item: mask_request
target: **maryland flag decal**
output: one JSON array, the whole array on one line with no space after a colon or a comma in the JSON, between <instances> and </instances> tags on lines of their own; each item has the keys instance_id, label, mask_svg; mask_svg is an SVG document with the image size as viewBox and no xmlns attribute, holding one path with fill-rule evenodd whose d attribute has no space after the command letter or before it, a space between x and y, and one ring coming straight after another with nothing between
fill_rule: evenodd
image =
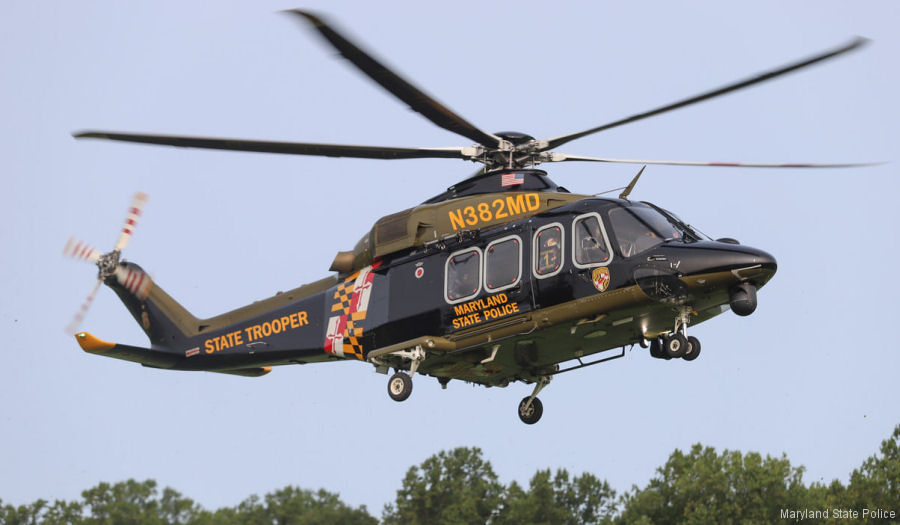
<instances>
[{"instance_id":1,"label":"maryland flag decal","mask_svg":"<svg viewBox=\"0 0 900 525\"><path fill-rule=\"evenodd\" d=\"M355 357L359 360L363 360L363 349L360 341L363 335L363 322L366 316L374 279L372 271L378 267L380 262L375 263L347 277L336 289L333 296L334 302L331 307L324 345L324 352L343 357Z\"/></svg>"}]
</instances>

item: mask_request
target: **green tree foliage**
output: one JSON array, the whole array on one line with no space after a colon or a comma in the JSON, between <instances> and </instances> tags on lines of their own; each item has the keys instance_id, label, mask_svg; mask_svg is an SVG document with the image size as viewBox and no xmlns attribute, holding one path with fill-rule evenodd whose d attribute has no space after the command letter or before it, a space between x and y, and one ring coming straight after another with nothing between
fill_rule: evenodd
<instances>
[{"instance_id":1,"label":"green tree foliage","mask_svg":"<svg viewBox=\"0 0 900 525\"><path fill-rule=\"evenodd\" d=\"M880 456L876 454L866 459L860 468L854 470L850 477L850 481L847 492L850 502L857 508L892 510L900 514L900 425L896 425L892 436L881 443Z\"/></svg>"},{"instance_id":2,"label":"green tree foliage","mask_svg":"<svg viewBox=\"0 0 900 525\"><path fill-rule=\"evenodd\" d=\"M193 523L200 525L328 525L334 524L349 525L377 525L378 521L368 513L365 507L353 508L342 502L338 495L321 489L316 492L289 486L266 495L262 500L256 496L251 496L233 508L220 509L214 513L205 512Z\"/></svg>"},{"instance_id":3,"label":"green tree foliage","mask_svg":"<svg viewBox=\"0 0 900 525\"><path fill-rule=\"evenodd\" d=\"M531 479L527 490L515 482L503 486L479 448L459 448L438 453L408 470L393 504L386 505L382 515L384 524L579 524L624 523L630 524L757 523L782 522L782 509L831 511L846 508L860 513L858 519L867 523L897 522L900 511L900 424L876 452L851 473L848 487L839 482L802 484L803 467L793 467L787 459L727 450L719 454L713 448L694 445L688 453L676 449L643 489L636 487L618 499L608 483L587 472L573 478L566 470L538 470ZM370 525L379 523L364 507L349 507L337 495L324 490L312 491L289 486L261 497L251 496L236 506L208 511L169 487L159 491L155 482L129 480L114 484L102 483L83 492L81 501L39 501L18 506L0 504L0 525L167 524L215 525L317 525L321 524ZM862 509L894 511L896 516L862 520ZM836 523L833 515L827 520L805 517L803 523Z\"/></svg>"},{"instance_id":4,"label":"green tree foliage","mask_svg":"<svg viewBox=\"0 0 900 525\"><path fill-rule=\"evenodd\" d=\"M180 524L191 523L199 513L199 508L192 500L185 498L178 492L166 487L160 497L157 493L156 481L150 480L139 482L131 479L117 484L100 483L95 487L82 492L83 505L90 515L82 523L93 525L111 525L124 523L161 524Z\"/></svg>"},{"instance_id":5,"label":"green tree foliage","mask_svg":"<svg viewBox=\"0 0 900 525\"><path fill-rule=\"evenodd\" d=\"M449 452L443 451L425 460L420 467L412 466L406 474L393 505L386 505L383 514L383 524L432 524L436 525L455 524L486 523L500 506L503 490L489 462L484 460L480 448L455 448Z\"/></svg>"},{"instance_id":6,"label":"green tree foliage","mask_svg":"<svg viewBox=\"0 0 900 525\"><path fill-rule=\"evenodd\" d=\"M781 509L806 508L806 488L802 483L803 467L792 467L787 458L762 457L754 452L745 454L726 450L720 455L712 448L697 444L686 454L677 449L644 489L635 489L623 498L624 511L617 521L624 523L763 523L779 520Z\"/></svg>"},{"instance_id":7,"label":"green tree foliage","mask_svg":"<svg viewBox=\"0 0 900 525\"><path fill-rule=\"evenodd\" d=\"M556 475L551 477L551 470L539 470L530 480L529 491L524 491L514 480L506 490L503 506L496 519L491 522L499 525L528 523L533 524L557 524L574 525L602 523L613 515L616 506L615 491L610 488L607 482L600 480L592 474L585 473L570 480L569 474L565 469L557 470Z\"/></svg>"}]
</instances>

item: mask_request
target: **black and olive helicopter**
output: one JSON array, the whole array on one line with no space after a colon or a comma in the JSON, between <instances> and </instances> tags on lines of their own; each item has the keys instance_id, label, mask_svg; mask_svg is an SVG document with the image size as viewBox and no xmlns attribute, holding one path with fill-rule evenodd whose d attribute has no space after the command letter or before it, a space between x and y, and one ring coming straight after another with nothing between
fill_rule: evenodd
<instances>
[{"instance_id":1,"label":"black and olive helicopter","mask_svg":"<svg viewBox=\"0 0 900 525\"><path fill-rule=\"evenodd\" d=\"M577 156L550 151L570 141L706 100L790 73L861 47L866 41L859 37L846 45L677 102L586 130L543 140L518 132L485 133L414 86L346 38L316 14L296 9L288 13L309 24L360 71L438 126L476 142L472 146L452 148L410 148L244 140L89 131L73 136L183 147L372 159L451 158L483 163L480 171L420 205L380 218L352 250L336 254L328 277L209 319L197 319L156 284L138 265L120 259L147 199L136 194L117 244L106 254L72 238L63 253L98 264L98 281L70 326L79 325L102 282L114 290L148 336L150 348L107 342L83 331L74 334L84 351L164 369L218 372L246 376L263 376L274 366L350 359L371 363L379 373L395 372L387 382L390 398L401 402L411 395L413 374L434 376L444 388L453 378L489 387L521 381L535 387L518 405L519 418L528 425L537 422L544 411L537 395L557 374L623 357L627 347L640 343L654 358L695 360L702 345L687 329L729 310L746 317L757 307L757 292L777 271L774 256L727 238L713 240L658 205L628 199L646 164L766 167L847 167L865 164L781 164L656 161ZM538 164L571 161L645 164L617 198L572 194L552 181Z\"/></svg>"}]
</instances>

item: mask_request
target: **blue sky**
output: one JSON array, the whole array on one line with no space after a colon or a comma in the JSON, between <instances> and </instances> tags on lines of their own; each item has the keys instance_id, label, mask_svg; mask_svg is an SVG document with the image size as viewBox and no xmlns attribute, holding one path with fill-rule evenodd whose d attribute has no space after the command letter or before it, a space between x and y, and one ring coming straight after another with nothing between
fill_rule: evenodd
<instances>
[{"instance_id":1,"label":"blue sky","mask_svg":"<svg viewBox=\"0 0 900 525\"><path fill-rule=\"evenodd\" d=\"M725 161L817 162L896 161L874 168L818 171L648 167L632 196L669 208L713 237L730 236L776 255L779 272L761 292L758 311L746 319L729 314L691 329L703 341L703 355L694 363L655 361L637 347L621 360L558 377L542 394L545 416L534 428L519 423L514 407L530 386L486 389L454 382L443 392L436 381L418 378L412 398L399 405L386 396L386 378L359 362L279 368L263 379L162 371L84 354L62 330L95 281L92 267L59 256L71 234L111 250L132 193L142 189L151 197L125 257L140 263L162 287L198 316L211 316L326 275L335 252L351 248L376 219L427 199L477 168L450 160L385 161L294 157L160 148L71 139L70 132L86 128L283 140L433 147L469 145L469 141L435 127L353 70L307 29L276 11L301 6L279 2L44 2L6 1L0 27L0 170L4 191L0 193L0 327L4 335L0 359L0 498L11 503L75 497L97 482L152 477L214 508L291 484L334 491L352 505L366 504L376 515L395 495L406 469L442 449L479 445L504 482L526 482L537 468L560 467L605 477L619 492L647 481L673 450L693 443L786 456L808 468L805 481L843 479L900 423L897 376L900 360L891 330L900 314L898 281L891 277L898 255L896 162L900 117L898 69L900 6L895 2L757 2L736 8L720 2L570 2L551 7L545 2L312 2L304 6L318 10L425 90L486 131L519 130L543 138L580 130L661 105L843 43L858 34L873 39L866 49L796 75L565 145L564 153L609 157ZM103 289L82 326L103 339L142 346L146 338L110 290ZM577 192L592 193L626 185L637 167L571 164L547 167L555 181Z\"/></svg>"}]
</instances>

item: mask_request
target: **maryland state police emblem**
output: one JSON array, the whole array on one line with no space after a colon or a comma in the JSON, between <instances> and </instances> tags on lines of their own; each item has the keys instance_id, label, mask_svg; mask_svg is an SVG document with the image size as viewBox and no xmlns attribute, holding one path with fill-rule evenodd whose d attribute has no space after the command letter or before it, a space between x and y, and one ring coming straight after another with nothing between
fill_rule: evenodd
<instances>
[{"instance_id":1,"label":"maryland state police emblem","mask_svg":"<svg viewBox=\"0 0 900 525\"><path fill-rule=\"evenodd\" d=\"M592 281L595 288L600 292L604 292L608 288L610 281L610 273L608 267L598 267L593 270L592 275Z\"/></svg>"}]
</instances>

